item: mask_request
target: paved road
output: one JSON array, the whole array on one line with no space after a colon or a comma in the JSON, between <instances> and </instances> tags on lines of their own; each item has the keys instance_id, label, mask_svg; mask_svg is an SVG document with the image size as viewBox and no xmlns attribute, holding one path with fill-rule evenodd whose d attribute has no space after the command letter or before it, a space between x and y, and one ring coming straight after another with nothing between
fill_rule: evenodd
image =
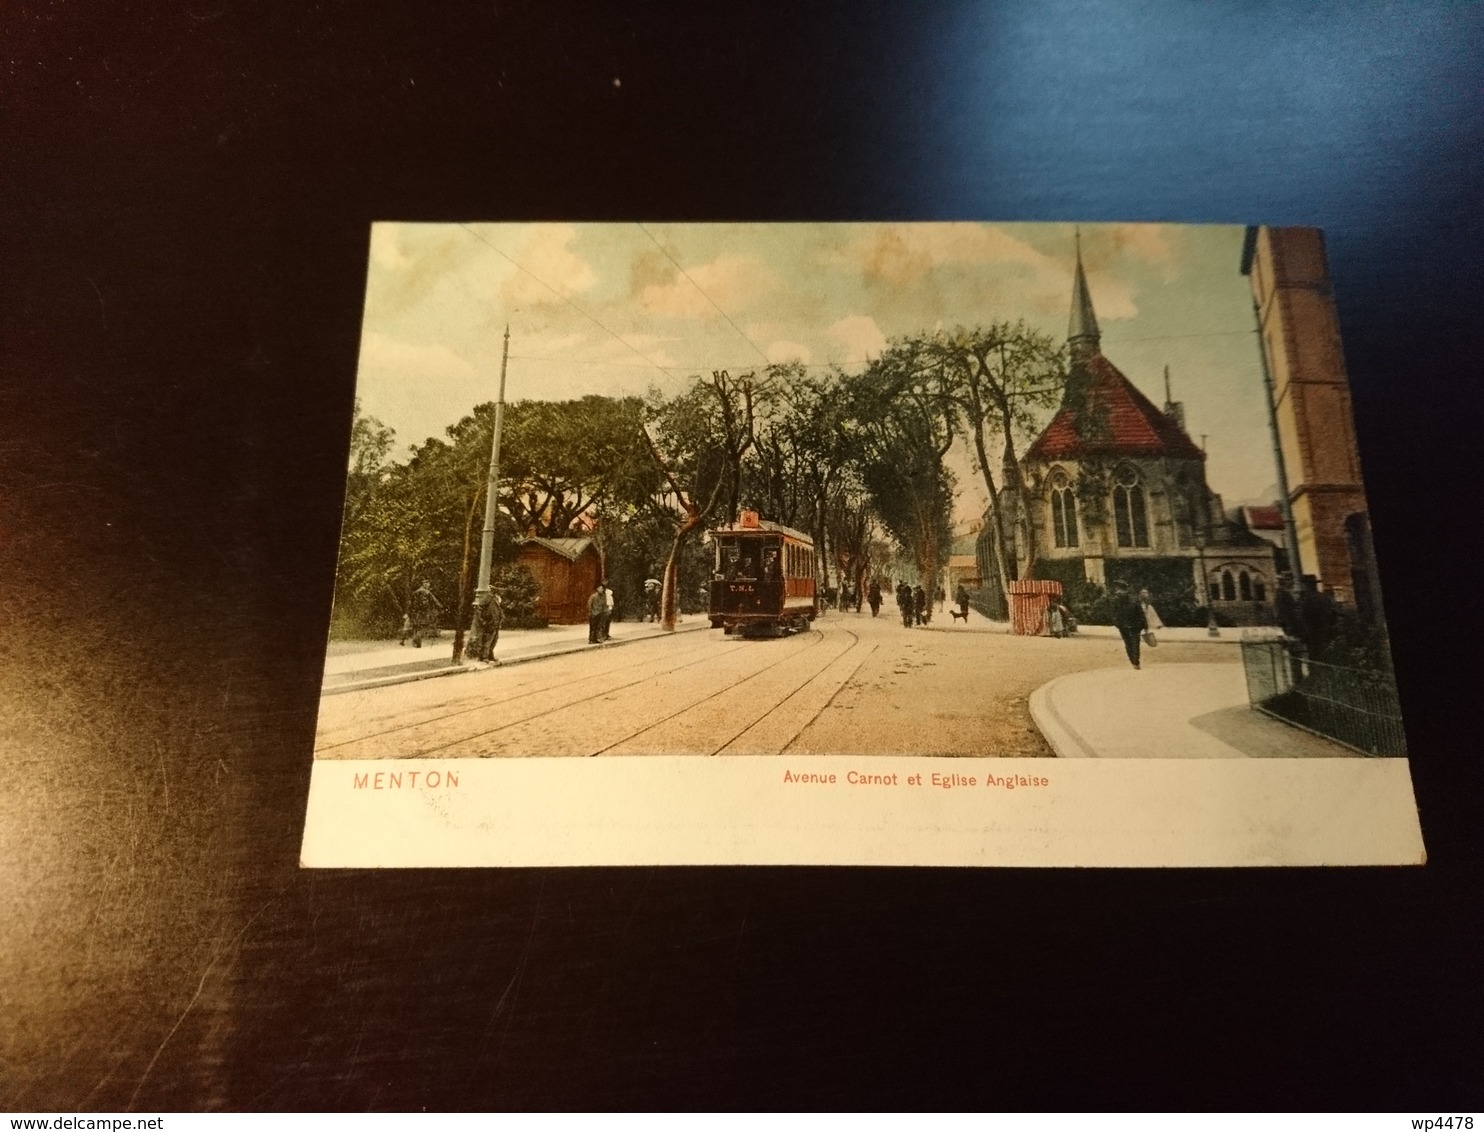
<instances>
[{"instance_id":1,"label":"paved road","mask_svg":"<svg viewBox=\"0 0 1484 1132\"><path fill-rule=\"evenodd\" d=\"M880 618L846 613L823 616L811 632L775 640L741 640L708 630L472 673L457 680L426 681L329 697L322 701L316 755L322 758L752 754L1007 756L1050 757L1054 753L1032 721L1027 702L1033 691L1061 674L1124 664L1118 641L1098 638L1061 640L1016 638L957 625L907 630L884 612ZM1160 648L1154 665L1232 660L1230 645L1174 642Z\"/></svg>"}]
</instances>

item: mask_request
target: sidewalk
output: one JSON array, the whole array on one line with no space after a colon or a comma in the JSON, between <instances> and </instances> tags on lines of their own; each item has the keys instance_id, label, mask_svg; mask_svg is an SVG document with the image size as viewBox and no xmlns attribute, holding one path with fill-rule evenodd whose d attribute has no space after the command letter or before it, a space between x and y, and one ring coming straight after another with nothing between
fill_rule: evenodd
<instances>
[{"instance_id":1,"label":"sidewalk","mask_svg":"<svg viewBox=\"0 0 1484 1132\"><path fill-rule=\"evenodd\" d=\"M1243 639L1267 639L1282 636L1281 630L1274 626L1222 627L1217 637L1210 636L1207 627L1160 628L1155 635L1160 641L1237 644ZM990 620L971 608L966 623L950 617L947 611L935 612L933 622L923 628L932 631L1010 634L1010 623ZM1075 637L1120 639L1116 627L1104 625L1079 625Z\"/></svg>"},{"instance_id":2,"label":"sidewalk","mask_svg":"<svg viewBox=\"0 0 1484 1132\"><path fill-rule=\"evenodd\" d=\"M453 633L445 630L439 638L424 641L421 648L389 641L331 641L327 651L321 696L343 693L410 681L454 675L484 669L486 665L469 660L457 665L452 662ZM600 646L589 645L587 624L551 626L545 629L501 630L494 654L500 667L598 648L607 648L668 635L656 622L614 622L610 627L611 639ZM700 613L684 616L675 633L697 631L710 627L707 618Z\"/></svg>"},{"instance_id":3,"label":"sidewalk","mask_svg":"<svg viewBox=\"0 0 1484 1132\"><path fill-rule=\"evenodd\" d=\"M1126 665L1061 676L1036 690L1028 700L1032 718L1059 758L1228 758L1355 757L1353 751L1253 710L1248 703L1243 666L1239 663L1202 664L1157 662L1136 670Z\"/></svg>"}]
</instances>

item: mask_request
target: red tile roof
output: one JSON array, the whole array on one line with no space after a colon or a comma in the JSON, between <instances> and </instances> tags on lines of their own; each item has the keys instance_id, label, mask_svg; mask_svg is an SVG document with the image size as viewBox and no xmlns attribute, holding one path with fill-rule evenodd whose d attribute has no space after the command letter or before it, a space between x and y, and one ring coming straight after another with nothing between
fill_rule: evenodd
<instances>
[{"instance_id":1,"label":"red tile roof","mask_svg":"<svg viewBox=\"0 0 1484 1132\"><path fill-rule=\"evenodd\" d=\"M1095 455L1160 456L1187 459L1204 459L1204 453L1176 423L1153 404L1107 359L1098 353L1085 361L1069 382L1069 393L1055 417L1025 453L1027 459L1051 460Z\"/></svg>"},{"instance_id":2,"label":"red tile roof","mask_svg":"<svg viewBox=\"0 0 1484 1132\"><path fill-rule=\"evenodd\" d=\"M1258 530L1282 530L1285 526L1280 508L1276 506L1248 506L1243 508L1249 529Z\"/></svg>"}]
</instances>

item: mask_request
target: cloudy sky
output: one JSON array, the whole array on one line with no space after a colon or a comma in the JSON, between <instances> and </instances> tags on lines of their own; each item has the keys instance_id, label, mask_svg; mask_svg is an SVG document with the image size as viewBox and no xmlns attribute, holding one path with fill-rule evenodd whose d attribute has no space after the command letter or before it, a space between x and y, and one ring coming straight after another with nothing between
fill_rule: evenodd
<instances>
[{"instance_id":1,"label":"cloudy sky","mask_svg":"<svg viewBox=\"0 0 1484 1132\"><path fill-rule=\"evenodd\" d=\"M724 368L740 373L774 360L857 370L894 336L1022 318L1060 340L1066 335L1074 261L1071 225L983 224L381 224L373 227L358 385L363 410L396 430L400 454L497 395L502 330L511 329L507 401L682 389L691 375ZM1272 499L1274 483L1247 280L1239 274L1241 227L1084 224L1080 241L1107 356L1158 405L1164 403L1163 366L1168 366L1193 439L1207 435L1208 480L1229 504ZM981 513L985 500L965 457L959 460L960 520Z\"/></svg>"}]
</instances>

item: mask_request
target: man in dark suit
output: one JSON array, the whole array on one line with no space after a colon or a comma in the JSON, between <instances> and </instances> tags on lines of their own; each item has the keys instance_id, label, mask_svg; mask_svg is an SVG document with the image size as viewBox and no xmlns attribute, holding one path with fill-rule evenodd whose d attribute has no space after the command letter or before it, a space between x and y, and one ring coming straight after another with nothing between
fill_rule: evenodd
<instances>
[{"instance_id":1,"label":"man in dark suit","mask_svg":"<svg viewBox=\"0 0 1484 1132\"><path fill-rule=\"evenodd\" d=\"M1145 628L1145 617L1140 603L1132 593L1127 582L1117 580L1114 584L1112 603L1113 621L1122 639L1128 659L1135 669L1140 669L1141 635Z\"/></svg>"}]
</instances>

